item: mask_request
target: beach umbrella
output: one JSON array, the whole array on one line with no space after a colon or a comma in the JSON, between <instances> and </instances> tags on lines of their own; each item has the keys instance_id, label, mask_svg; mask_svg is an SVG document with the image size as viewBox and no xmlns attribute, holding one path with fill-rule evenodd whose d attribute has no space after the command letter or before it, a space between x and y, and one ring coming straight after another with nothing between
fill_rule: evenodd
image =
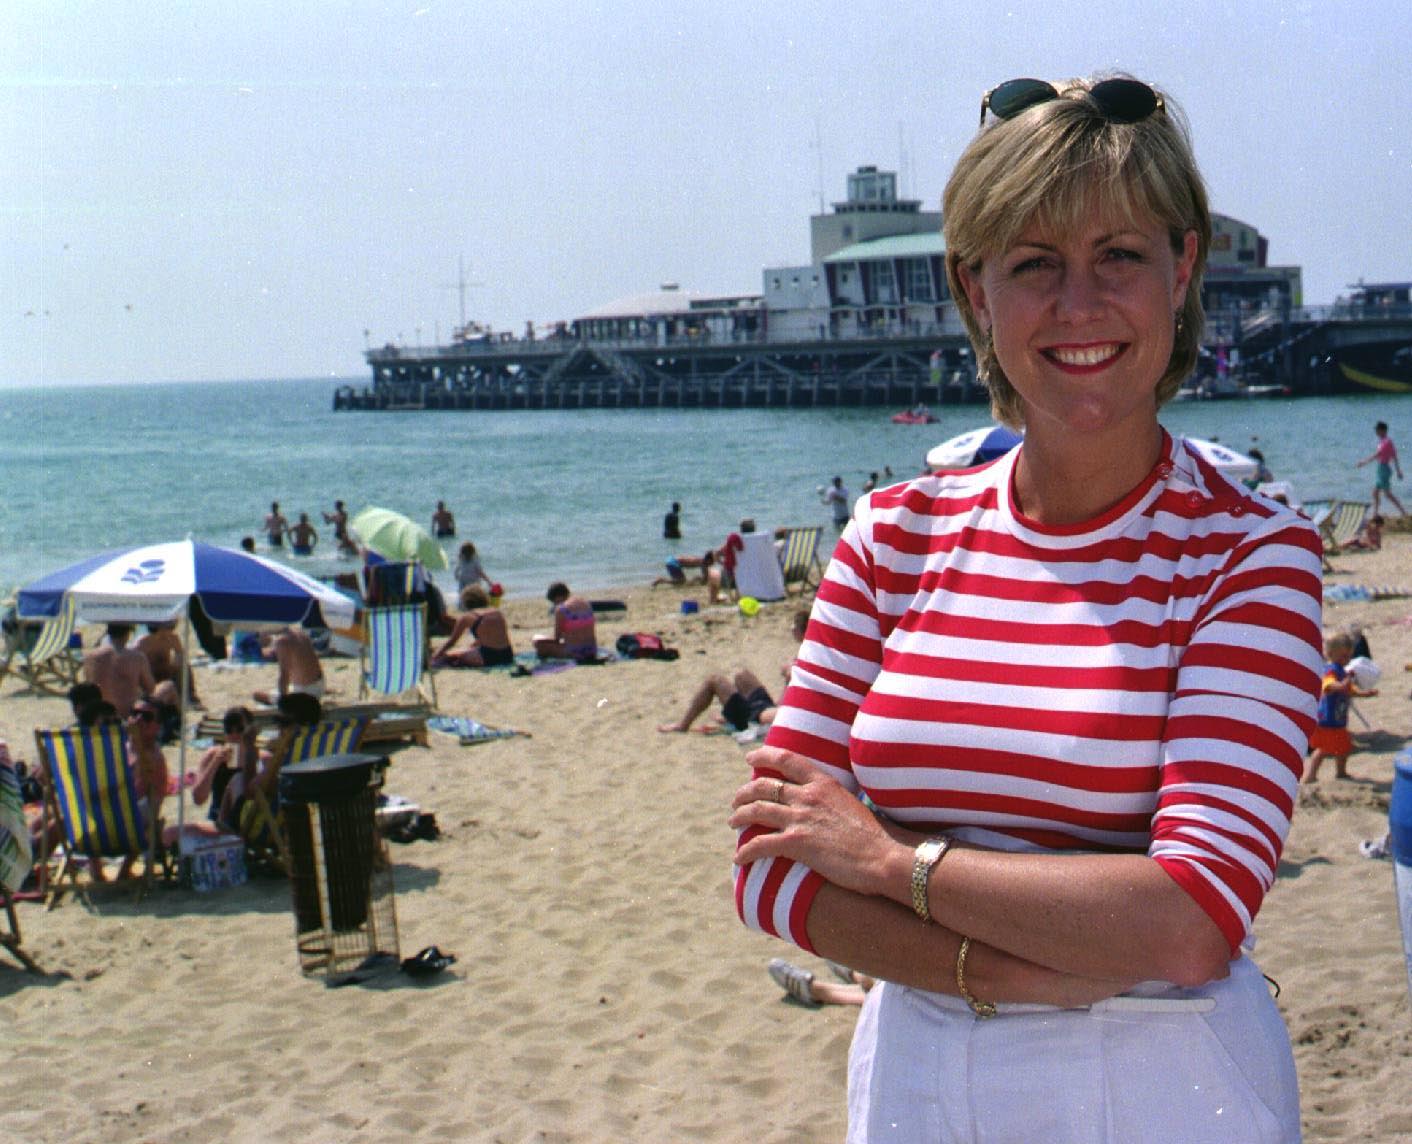
<instances>
[{"instance_id":1,"label":"beach umbrella","mask_svg":"<svg viewBox=\"0 0 1412 1144\"><path fill-rule=\"evenodd\" d=\"M929 450L926 456L927 466L934 470L967 468L987 462L1005 454L1022 441L1022 435L1004 426L990 425L971 430L947 440Z\"/></svg>"},{"instance_id":2,"label":"beach umbrella","mask_svg":"<svg viewBox=\"0 0 1412 1144\"><path fill-rule=\"evenodd\" d=\"M348 528L366 548L390 561L416 561L431 569L445 569L449 566L446 556L437 540L425 529L405 515L385 508L370 506L357 513L349 522Z\"/></svg>"},{"instance_id":3,"label":"beach umbrella","mask_svg":"<svg viewBox=\"0 0 1412 1144\"><path fill-rule=\"evenodd\" d=\"M1188 436L1183 438L1188 447L1195 451L1201 459L1233 479L1242 480L1256 476L1259 468L1258 462L1254 459L1213 441Z\"/></svg>"},{"instance_id":4,"label":"beach umbrella","mask_svg":"<svg viewBox=\"0 0 1412 1144\"><path fill-rule=\"evenodd\" d=\"M77 619L87 622L163 623L186 615L193 597L213 622L252 625L352 626L357 603L328 585L282 564L245 552L188 540L114 550L94 556L47 575L20 590L16 611L23 618L44 618L57 615L66 596L74 602Z\"/></svg>"},{"instance_id":5,"label":"beach umbrella","mask_svg":"<svg viewBox=\"0 0 1412 1144\"><path fill-rule=\"evenodd\" d=\"M182 618L184 647L191 648L190 608L195 600L210 620L218 623L351 627L356 615L355 601L323 583L276 562L245 552L187 540L112 551L84 560L43 577L19 591L16 614L30 619L57 616L66 597L72 600L78 620L99 623L158 623ZM189 704L188 673L183 672L180 696L181 727ZM178 785L178 826L184 826L184 782ZM186 734L180 738L178 775L185 776Z\"/></svg>"}]
</instances>

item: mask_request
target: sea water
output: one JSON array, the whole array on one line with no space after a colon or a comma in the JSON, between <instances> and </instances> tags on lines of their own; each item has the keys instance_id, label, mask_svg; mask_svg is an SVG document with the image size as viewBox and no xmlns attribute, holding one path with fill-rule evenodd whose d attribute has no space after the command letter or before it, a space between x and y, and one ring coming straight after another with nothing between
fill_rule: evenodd
<instances>
[{"instance_id":1,"label":"sea water","mask_svg":"<svg viewBox=\"0 0 1412 1144\"><path fill-rule=\"evenodd\" d=\"M647 583L673 552L702 553L749 515L761 529L817 523L832 527L817 490L838 474L854 496L871 471L903 479L919 472L929 447L990 420L983 405L940 407L933 425L894 425L883 408L794 409L332 412L335 381L288 380L0 390L0 590L9 588L106 549L187 537L232 547L251 534L266 551L260 525L273 499L292 523L306 511L322 538L312 558L276 554L315 576L347 571L321 515L341 498L351 514L370 504L396 509L426 525L438 499L457 516L458 538L443 545L453 563L459 541L474 539L488 573L513 596L537 595L555 578L584 591ZM1374 396L1175 403L1161 417L1171 431L1216 439L1241 451L1257 444L1277 478L1290 481L1299 497L1370 497L1372 470L1353 463L1373 450L1372 424L1385 419L1412 455L1412 403ZM672 501L682 502L682 541L661 538L662 518ZM1393 487L1412 508L1412 485Z\"/></svg>"}]
</instances>

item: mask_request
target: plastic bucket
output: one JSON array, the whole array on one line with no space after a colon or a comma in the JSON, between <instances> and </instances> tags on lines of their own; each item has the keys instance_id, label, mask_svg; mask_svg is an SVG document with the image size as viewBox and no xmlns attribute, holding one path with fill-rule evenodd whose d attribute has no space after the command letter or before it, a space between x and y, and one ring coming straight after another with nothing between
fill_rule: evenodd
<instances>
[{"instance_id":1,"label":"plastic bucket","mask_svg":"<svg viewBox=\"0 0 1412 1144\"><path fill-rule=\"evenodd\" d=\"M1404 752L1396 758L1389 816L1390 835L1394 862L1394 875L1405 960L1407 966L1409 993L1412 993L1412 753Z\"/></svg>"}]
</instances>

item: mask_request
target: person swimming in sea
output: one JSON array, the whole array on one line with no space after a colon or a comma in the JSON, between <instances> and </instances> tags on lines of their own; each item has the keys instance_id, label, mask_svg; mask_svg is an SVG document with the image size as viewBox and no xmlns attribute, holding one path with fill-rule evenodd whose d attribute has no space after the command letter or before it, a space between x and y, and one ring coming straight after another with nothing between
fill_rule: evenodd
<instances>
[{"instance_id":1,"label":"person swimming in sea","mask_svg":"<svg viewBox=\"0 0 1412 1144\"><path fill-rule=\"evenodd\" d=\"M279 548L283 546L284 535L289 531L289 525L287 520L280 511L280 504L276 501L271 503L270 511L264 519L263 528L270 548Z\"/></svg>"},{"instance_id":2,"label":"person swimming in sea","mask_svg":"<svg viewBox=\"0 0 1412 1144\"><path fill-rule=\"evenodd\" d=\"M300 513L298 522L288 530L293 555L306 556L312 555L314 548L318 541L318 534L309 519L307 513Z\"/></svg>"},{"instance_id":3,"label":"person swimming in sea","mask_svg":"<svg viewBox=\"0 0 1412 1144\"><path fill-rule=\"evenodd\" d=\"M454 517L443 501L438 500L431 521L433 535L439 539L450 538L456 536L456 529Z\"/></svg>"}]
</instances>

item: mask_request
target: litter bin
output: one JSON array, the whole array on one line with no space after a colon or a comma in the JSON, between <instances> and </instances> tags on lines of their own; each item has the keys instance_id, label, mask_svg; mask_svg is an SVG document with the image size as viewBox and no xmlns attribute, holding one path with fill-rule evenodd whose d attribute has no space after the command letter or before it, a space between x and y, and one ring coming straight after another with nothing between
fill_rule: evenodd
<instances>
[{"instance_id":1,"label":"litter bin","mask_svg":"<svg viewBox=\"0 0 1412 1144\"><path fill-rule=\"evenodd\" d=\"M376 797L381 784L381 757L362 754L334 754L291 765L281 771L279 787L289 844L291 889L299 963L302 972L339 975L372 963L372 959L398 965L399 953L391 864L375 822Z\"/></svg>"}]
</instances>

